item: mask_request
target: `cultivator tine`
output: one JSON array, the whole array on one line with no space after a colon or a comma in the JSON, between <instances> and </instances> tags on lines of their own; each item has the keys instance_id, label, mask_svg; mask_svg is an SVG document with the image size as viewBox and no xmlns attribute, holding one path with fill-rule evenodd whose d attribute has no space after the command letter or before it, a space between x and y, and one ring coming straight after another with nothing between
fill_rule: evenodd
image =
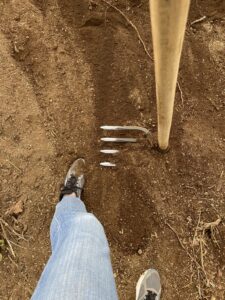
<instances>
[{"instance_id":1,"label":"cultivator tine","mask_svg":"<svg viewBox=\"0 0 225 300\"><path fill-rule=\"evenodd\" d=\"M114 154L119 153L119 150L111 149L104 149L100 150L101 153L108 154Z\"/></svg>"},{"instance_id":2,"label":"cultivator tine","mask_svg":"<svg viewBox=\"0 0 225 300\"><path fill-rule=\"evenodd\" d=\"M150 133L149 130L143 127L135 126L111 126L106 125L99 127L104 130L113 130L117 131L122 130L122 131L124 130L128 130L141 131L145 133L145 134L149 134Z\"/></svg>"},{"instance_id":3,"label":"cultivator tine","mask_svg":"<svg viewBox=\"0 0 225 300\"><path fill-rule=\"evenodd\" d=\"M106 162L102 162L101 161L100 166L109 167L116 167L116 164L114 163Z\"/></svg>"},{"instance_id":4,"label":"cultivator tine","mask_svg":"<svg viewBox=\"0 0 225 300\"><path fill-rule=\"evenodd\" d=\"M137 139L135 138L117 138L109 137L108 137L101 138L101 141L108 142L112 142L127 143L136 143L137 141Z\"/></svg>"}]
</instances>

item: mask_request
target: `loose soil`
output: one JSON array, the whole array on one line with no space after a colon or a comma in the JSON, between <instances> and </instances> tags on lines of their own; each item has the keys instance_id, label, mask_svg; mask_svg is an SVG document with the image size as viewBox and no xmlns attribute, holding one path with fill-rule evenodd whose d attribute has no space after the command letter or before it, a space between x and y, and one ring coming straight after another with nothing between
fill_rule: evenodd
<instances>
[{"instance_id":1,"label":"loose soil","mask_svg":"<svg viewBox=\"0 0 225 300\"><path fill-rule=\"evenodd\" d=\"M163 288L162 299L225 299L225 229L223 219L225 215L225 176L224 171L225 155L225 81L225 66L224 62L225 44L225 4L223 0L209 1L204 0L192 1L186 33L179 76L182 94L177 90L174 116L169 153L161 154L144 138L136 145L115 146L122 151L115 159L118 168L112 170L99 168L99 162L108 159L98 152L103 146L99 140L103 135L99 125L139 125L151 129L151 142L156 140L156 106L153 62L147 55L134 30L119 12L110 7L102 0L94 2L85 0L3 0L0 4L0 98L0 165L1 169L0 192L0 215L20 236L13 233L4 225L16 257L12 256L9 247L1 245L0 279L0 299L29 299L50 254L49 227L58 197L58 190L69 165L76 157L85 157L88 166L87 183L83 198L89 211L93 212L103 224L110 244L113 267L120 298L126 300L134 299L136 282L143 271L151 266L158 269L161 275ZM147 47L152 55L148 0L122 0L112 2L136 25ZM5 213L18 201L23 204L22 213L13 217ZM210 226L205 232L201 231L205 223L218 220L222 220L213 230ZM201 22L191 25L193 21L203 16L207 17ZM0 240L5 239L4 232L0 228Z\"/></svg>"}]
</instances>

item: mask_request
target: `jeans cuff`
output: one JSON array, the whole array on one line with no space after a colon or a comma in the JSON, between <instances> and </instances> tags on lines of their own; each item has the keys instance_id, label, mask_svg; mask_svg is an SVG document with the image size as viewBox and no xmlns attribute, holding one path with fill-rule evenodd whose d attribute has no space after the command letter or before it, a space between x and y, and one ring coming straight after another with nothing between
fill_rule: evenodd
<instances>
[{"instance_id":1,"label":"jeans cuff","mask_svg":"<svg viewBox=\"0 0 225 300\"><path fill-rule=\"evenodd\" d=\"M57 203L56 210L58 214L63 213L80 212L86 212L86 208L82 200L79 198L75 196L67 195L66 194L58 204Z\"/></svg>"}]
</instances>

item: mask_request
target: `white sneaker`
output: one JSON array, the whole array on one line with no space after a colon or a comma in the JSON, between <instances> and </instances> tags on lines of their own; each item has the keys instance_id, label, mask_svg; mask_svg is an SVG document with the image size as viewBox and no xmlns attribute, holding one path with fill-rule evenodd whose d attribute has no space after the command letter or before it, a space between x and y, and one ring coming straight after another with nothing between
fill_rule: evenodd
<instances>
[{"instance_id":1,"label":"white sneaker","mask_svg":"<svg viewBox=\"0 0 225 300\"><path fill-rule=\"evenodd\" d=\"M160 299L161 291L161 284L159 275L157 271L153 269L149 269L143 273L140 277L136 286L136 300L158 300Z\"/></svg>"},{"instance_id":2,"label":"white sneaker","mask_svg":"<svg viewBox=\"0 0 225 300\"><path fill-rule=\"evenodd\" d=\"M68 172L65 179L64 186L61 191L60 197L60 201L64 195L66 195L74 193L76 194L76 196L80 198L84 185L85 181L84 177L85 165L85 160L81 158L75 160L68 171Z\"/></svg>"}]
</instances>

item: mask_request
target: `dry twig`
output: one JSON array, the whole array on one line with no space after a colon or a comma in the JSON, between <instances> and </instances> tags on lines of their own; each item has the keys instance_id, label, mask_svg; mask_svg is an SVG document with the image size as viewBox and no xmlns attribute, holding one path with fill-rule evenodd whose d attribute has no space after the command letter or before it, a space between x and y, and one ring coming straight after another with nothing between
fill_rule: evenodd
<instances>
[{"instance_id":1,"label":"dry twig","mask_svg":"<svg viewBox=\"0 0 225 300\"><path fill-rule=\"evenodd\" d=\"M218 193L221 189L223 184L223 176L224 172L222 169L222 172L221 172L219 180L217 186L216 190Z\"/></svg>"},{"instance_id":2,"label":"dry twig","mask_svg":"<svg viewBox=\"0 0 225 300\"><path fill-rule=\"evenodd\" d=\"M176 230L167 222L164 223L173 231L176 236L179 243L182 248L187 254L191 260L192 261L194 261L198 267L202 267L201 266L198 262L195 257L194 258L186 248L182 242Z\"/></svg>"},{"instance_id":3,"label":"dry twig","mask_svg":"<svg viewBox=\"0 0 225 300\"><path fill-rule=\"evenodd\" d=\"M205 256L203 246L205 243L203 238L200 238L199 243L200 241L200 256L201 266L206 278L206 286L210 285L209 284L209 282L206 271L205 272L204 258L204 254Z\"/></svg>"},{"instance_id":4,"label":"dry twig","mask_svg":"<svg viewBox=\"0 0 225 300\"><path fill-rule=\"evenodd\" d=\"M205 237L206 231L209 229L213 237L215 228L222 222L222 219L220 218L213 222L209 222L207 223L201 222L201 213L200 211L198 222L195 231L192 243L192 246L194 255L196 255L195 252L194 246L199 246L199 257L201 268L197 268L198 275L198 279L199 283L198 286L199 298L200 296L201 298L204 293L203 287L204 287L200 280L201 278L200 270L201 270L203 275L204 275L204 283L206 287L213 286L213 282L210 281L207 273L205 267L205 260L204 258L206 254L206 246L207 248ZM215 242L217 242L216 239Z\"/></svg>"},{"instance_id":5,"label":"dry twig","mask_svg":"<svg viewBox=\"0 0 225 300\"><path fill-rule=\"evenodd\" d=\"M21 173L23 173L23 171L13 163L8 159L6 161L17 170Z\"/></svg>"},{"instance_id":6,"label":"dry twig","mask_svg":"<svg viewBox=\"0 0 225 300\"><path fill-rule=\"evenodd\" d=\"M201 228L205 233L205 230L210 229L211 231L216 227L223 221L221 220L223 219L219 218L217 220L213 222L203 223L202 227Z\"/></svg>"},{"instance_id":7,"label":"dry twig","mask_svg":"<svg viewBox=\"0 0 225 300\"><path fill-rule=\"evenodd\" d=\"M183 92L180 85L179 81L177 81L178 88L181 96L182 105L184 105L184 101Z\"/></svg>"},{"instance_id":8,"label":"dry twig","mask_svg":"<svg viewBox=\"0 0 225 300\"><path fill-rule=\"evenodd\" d=\"M201 210L199 213L199 216L196 228L195 227L194 237L193 235L192 245L191 243L193 253L195 256L195 250L193 246L196 244L198 228L199 228L199 225L201 221ZM198 267L197 270L197 275L198 283L197 288L199 296L199 299L202 299L203 294L201 282L200 271Z\"/></svg>"},{"instance_id":9,"label":"dry twig","mask_svg":"<svg viewBox=\"0 0 225 300\"><path fill-rule=\"evenodd\" d=\"M17 263L12 259L10 255L8 257L10 261L11 261L14 266L18 268L19 267Z\"/></svg>"},{"instance_id":10,"label":"dry twig","mask_svg":"<svg viewBox=\"0 0 225 300\"><path fill-rule=\"evenodd\" d=\"M199 23L205 20L206 18L206 16L204 16L200 18L195 20L192 22L191 21L191 26L195 24Z\"/></svg>"},{"instance_id":11,"label":"dry twig","mask_svg":"<svg viewBox=\"0 0 225 300\"><path fill-rule=\"evenodd\" d=\"M207 98L214 108L218 111L220 110L220 109L211 98L207 97L209 98Z\"/></svg>"},{"instance_id":12,"label":"dry twig","mask_svg":"<svg viewBox=\"0 0 225 300\"><path fill-rule=\"evenodd\" d=\"M1 216L0 218L0 222L6 226L9 230L10 231L19 238L24 240L27 241L23 236L23 235L20 234L15 231Z\"/></svg>"},{"instance_id":13,"label":"dry twig","mask_svg":"<svg viewBox=\"0 0 225 300\"><path fill-rule=\"evenodd\" d=\"M192 242L192 246L194 246L196 237L197 237L197 233L201 219L201 212L200 210L199 215L198 222L196 227L195 230L195 231Z\"/></svg>"},{"instance_id":14,"label":"dry twig","mask_svg":"<svg viewBox=\"0 0 225 300\"><path fill-rule=\"evenodd\" d=\"M12 246L8 238L2 222L0 219L0 224L2 231L3 237L6 241L8 245L13 257L15 258L16 256Z\"/></svg>"},{"instance_id":15,"label":"dry twig","mask_svg":"<svg viewBox=\"0 0 225 300\"><path fill-rule=\"evenodd\" d=\"M203 250L202 249L201 256L201 263L198 262L197 258L188 251L182 242L176 230L167 222L164 223L173 231L176 236L179 243L182 248L187 254L191 260L191 262L194 262L197 271L198 281L199 283L197 287L200 298L203 294L201 282L201 275L202 274L203 275L206 282L206 285L209 285L210 283L208 279L207 273L206 273L204 265L203 252ZM200 275L200 270L201 272L201 274ZM200 219L200 216L199 217ZM200 223L200 220L199 221Z\"/></svg>"},{"instance_id":16,"label":"dry twig","mask_svg":"<svg viewBox=\"0 0 225 300\"><path fill-rule=\"evenodd\" d=\"M200 275L199 268L197 268L197 273L198 281L197 290L198 288L199 299L202 299L202 293L203 295L201 285L201 280Z\"/></svg>"},{"instance_id":17,"label":"dry twig","mask_svg":"<svg viewBox=\"0 0 225 300\"><path fill-rule=\"evenodd\" d=\"M27 249L27 248L20 245L10 240L9 240L11 244L12 244L22 249Z\"/></svg>"},{"instance_id":18,"label":"dry twig","mask_svg":"<svg viewBox=\"0 0 225 300\"><path fill-rule=\"evenodd\" d=\"M138 29L134 23L118 8L117 7L106 0L100 0L105 3L109 6L115 10L120 14L121 14L126 21L135 31L146 53L151 60L153 60L153 59L148 50L138 30Z\"/></svg>"}]
</instances>

